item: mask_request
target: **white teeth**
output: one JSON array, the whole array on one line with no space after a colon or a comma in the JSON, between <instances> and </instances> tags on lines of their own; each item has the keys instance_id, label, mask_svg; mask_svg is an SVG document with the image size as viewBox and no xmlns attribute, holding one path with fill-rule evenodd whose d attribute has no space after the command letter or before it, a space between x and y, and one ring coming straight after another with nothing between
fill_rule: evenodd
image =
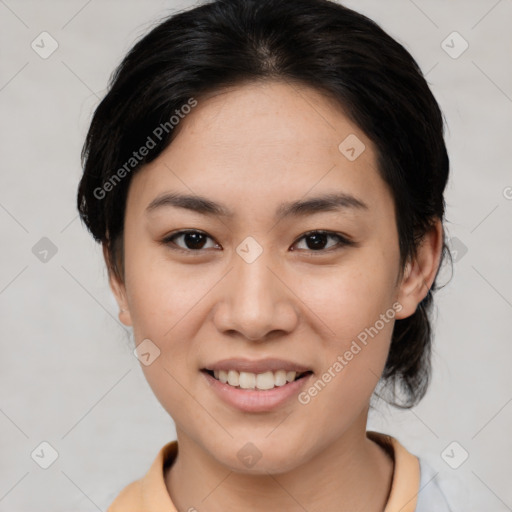
<instances>
[{"instance_id":1,"label":"white teeth","mask_svg":"<svg viewBox=\"0 0 512 512\"><path fill-rule=\"evenodd\" d=\"M280 370L276 372L275 372L274 376L275 380L275 385L278 386L282 386L286 384L287 383L286 374L287 372L284 370Z\"/></svg>"},{"instance_id":2,"label":"white teeth","mask_svg":"<svg viewBox=\"0 0 512 512\"><path fill-rule=\"evenodd\" d=\"M289 382L293 382L299 373L293 371L279 370L275 372L269 371L263 373L257 374L249 372L240 372L233 370L226 371L224 370L214 370L214 377L218 380L231 386L243 389L250 389L269 390L275 387L283 386Z\"/></svg>"},{"instance_id":3,"label":"white teeth","mask_svg":"<svg viewBox=\"0 0 512 512\"><path fill-rule=\"evenodd\" d=\"M244 372L240 372L239 377L239 386L243 389L254 389L256 385L256 375L253 373Z\"/></svg>"},{"instance_id":4,"label":"white teeth","mask_svg":"<svg viewBox=\"0 0 512 512\"><path fill-rule=\"evenodd\" d=\"M259 389L263 390L272 389L274 386L274 381L275 381L273 372L269 371L264 373L256 375L256 387Z\"/></svg>"},{"instance_id":5,"label":"white teeth","mask_svg":"<svg viewBox=\"0 0 512 512\"><path fill-rule=\"evenodd\" d=\"M228 373L228 381L229 385L236 387L239 386L239 380L240 376L239 373L233 370L230 370Z\"/></svg>"}]
</instances>

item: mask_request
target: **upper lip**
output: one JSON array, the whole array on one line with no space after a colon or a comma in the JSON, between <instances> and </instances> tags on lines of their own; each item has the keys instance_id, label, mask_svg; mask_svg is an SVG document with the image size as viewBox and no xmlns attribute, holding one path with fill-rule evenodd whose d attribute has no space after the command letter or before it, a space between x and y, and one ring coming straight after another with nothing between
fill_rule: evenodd
<instances>
[{"instance_id":1,"label":"upper lip","mask_svg":"<svg viewBox=\"0 0 512 512\"><path fill-rule=\"evenodd\" d=\"M234 370L240 372L242 371L256 374L271 371L285 370L288 371L302 372L311 371L309 368L294 362L281 359L271 358L256 360L252 360L241 358L232 358L218 361L214 363L205 366L204 369L208 370L217 371L223 370L224 371Z\"/></svg>"}]
</instances>

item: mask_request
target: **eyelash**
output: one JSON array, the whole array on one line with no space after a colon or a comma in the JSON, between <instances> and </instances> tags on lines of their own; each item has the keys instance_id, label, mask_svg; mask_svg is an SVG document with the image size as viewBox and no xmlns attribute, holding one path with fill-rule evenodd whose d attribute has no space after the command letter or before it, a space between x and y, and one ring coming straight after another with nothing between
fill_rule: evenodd
<instances>
[{"instance_id":1,"label":"eyelash","mask_svg":"<svg viewBox=\"0 0 512 512\"><path fill-rule=\"evenodd\" d=\"M326 235L329 237L338 239L338 244L328 249L313 250L309 249L301 249L298 251L305 251L309 252L311 256L326 254L340 249L347 246L352 246L356 243L341 234L326 230L313 230L305 233L293 243L296 244L300 241L314 234L321 234ZM173 240L181 236L192 233L198 233L204 235L212 240L214 239L204 232L197 230L183 230L171 234L165 237L161 242L173 250L191 255L196 252L199 255L208 249L199 249L195 250L191 249L185 249L176 245Z\"/></svg>"}]
</instances>

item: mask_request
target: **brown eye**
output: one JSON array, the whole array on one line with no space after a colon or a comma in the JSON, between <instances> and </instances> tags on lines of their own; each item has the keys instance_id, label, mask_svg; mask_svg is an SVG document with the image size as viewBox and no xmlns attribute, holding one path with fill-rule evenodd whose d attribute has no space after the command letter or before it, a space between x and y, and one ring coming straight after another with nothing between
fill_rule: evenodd
<instances>
[{"instance_id":1,"label":"brown eye","mask_svg":"<svg viewBox=\"0 0 512 512\"><path fill-rule=\"evenodd\" d=\"M302 236L299 240L306 240L306 245L305 250L316 252L329 250L333 247L342 247L354 243L343 236L333 232L316 230L309 232ZM329 238L337 241L338 242L327 246Z\"/></svg>"},{"instance_id":2,"label":"brown eye","mask_svg":"<svg viewBox=\"0 0 512 512\"><path fill-rule=\"evenodd\" d=\"M168 244L172 244L176 246L180 249L188 251L198 251L204 249L208 239L212 240L209 236L202 232L195 230L189 230L187 231L181 231L167 237L163 241L163 243ZM182 239L182 246L175 241L180 239ZM215 244L212 246L215 247Z\"/></svg>"}]
</instances>

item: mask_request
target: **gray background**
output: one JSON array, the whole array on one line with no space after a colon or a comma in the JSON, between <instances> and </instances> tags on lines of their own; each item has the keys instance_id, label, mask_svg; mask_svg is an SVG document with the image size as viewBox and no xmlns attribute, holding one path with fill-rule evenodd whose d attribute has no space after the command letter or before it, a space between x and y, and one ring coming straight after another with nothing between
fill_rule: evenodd
<instances>
[{"instance_id":1,"label":"gray background","mask_svg":"<svg viewBox=\"0 0 512 512\"><path fill-rule=\"evenodd\" d=\"M101 252L78 219L75 204L76 189L81 172L79 154L92 112L105 92L108 77L128 48L164 14L193 5L187 1L44 1L0 0L0 130L1 152L0 225L3 239L0 254L1 385L0 390L0 511L103 511L125 485L144 474L163 444L176 437L172 421L154 397L133 354L129 333L117 320L117 308L109 290ZM451 158L451 177L447 192L447 227L456 260L453 279L438 295L433 384L426 398L412 411L397 411L382 404L371 415L369 428L393 434L412 452L427 458L445 482L461 480L467 489L465 511L512 511L512 392L510 327L512 314L512 179L510 154L512 126L512 29L512 4L510 0L437 1L417 0L351 0L344 3L370 16L411 51L425 73L448 121L446 138ZM46 31L59 43L56 51L45 60L31 48L32 40L41 46L42 31ZM42 442L49 442L59 456L48 469L43 469L30 457L43 462L51 454ZM470 46L457 58L452 58L465 44L453 32L457 31ZM464 449L470 456L457 470L450 467L462 459ZM44 253L49 238L57 252Z\"/></svg>"}]
</instances>

